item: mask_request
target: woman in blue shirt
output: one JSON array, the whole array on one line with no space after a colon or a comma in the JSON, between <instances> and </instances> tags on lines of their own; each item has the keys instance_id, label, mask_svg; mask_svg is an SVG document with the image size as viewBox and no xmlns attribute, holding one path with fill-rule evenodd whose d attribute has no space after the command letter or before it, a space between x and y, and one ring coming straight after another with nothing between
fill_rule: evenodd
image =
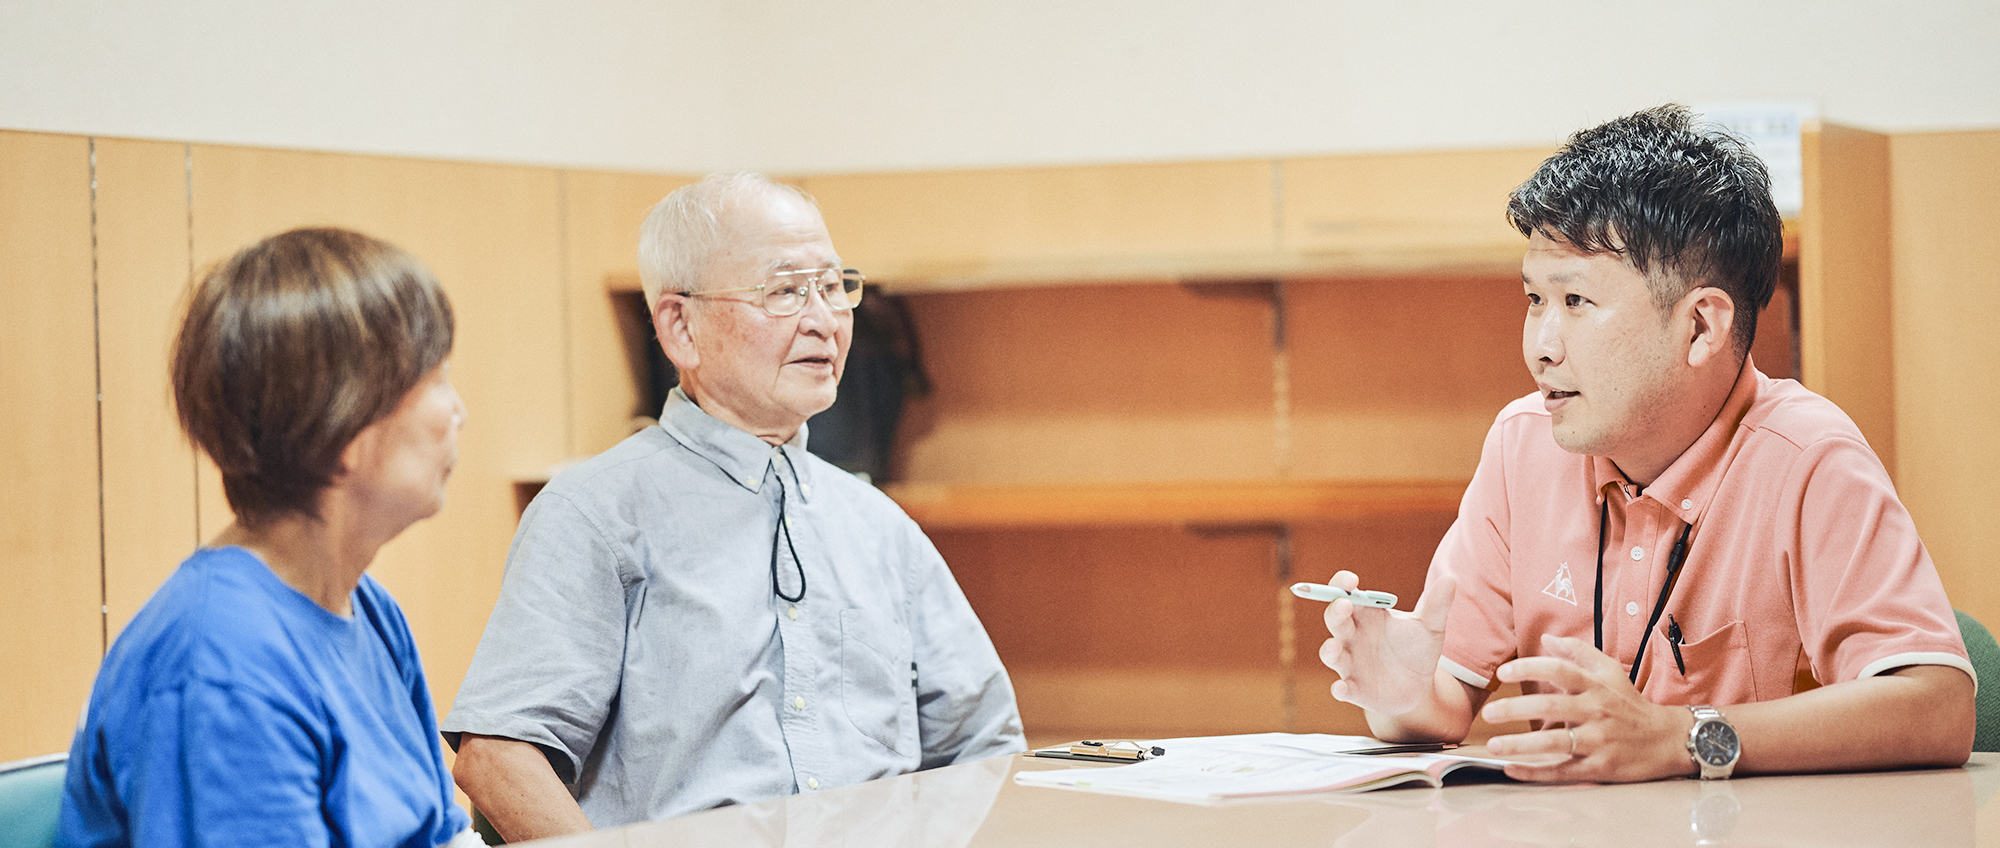
<instances>
[{"instance_id":1,"label":"woman in blue shirt","mask_svg":"<svg viewBox=\"0 0 2000 848\"><path fill-rule=\"evenodd\" d=\"M165 846L196 845L397 846L478 845L443 764L431 700L406 621L394 600L365 570L382 544L441 507L465 411L446 371L455 326L448 300L431 275L414 258L379 240L337 229L303 229L272 236L216 266L197 285L172 352L172 383L182 428L219 468L235 522L182 563L128 625L105 657L71 751L57 843L74 846Z\"/></svg>"}]
</instances>

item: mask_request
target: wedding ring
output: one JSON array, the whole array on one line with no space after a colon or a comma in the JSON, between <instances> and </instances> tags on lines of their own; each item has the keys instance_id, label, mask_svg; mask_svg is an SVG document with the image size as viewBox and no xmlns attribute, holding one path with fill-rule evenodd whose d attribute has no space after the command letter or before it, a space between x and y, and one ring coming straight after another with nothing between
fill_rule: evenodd
<instances>
[{"instance_id":1,"label":"wedding ring","mask_svg":"<svg viewBox=\"0 0 2000 848\"><path fill-rule=\"evenodd\" d=\"M1568 732L1570 745L1569 750L1569 756L1574 757L1576 753L1576 736L1573 728L1565 728Z\"/></svg>"}]
</instances>

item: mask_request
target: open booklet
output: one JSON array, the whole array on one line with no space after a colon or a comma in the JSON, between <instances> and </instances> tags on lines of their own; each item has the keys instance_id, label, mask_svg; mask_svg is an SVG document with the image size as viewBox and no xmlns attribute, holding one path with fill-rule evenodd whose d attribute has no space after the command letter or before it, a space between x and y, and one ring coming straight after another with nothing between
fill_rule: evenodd
<instances>
[{"instance_id":1,"label":"open booklet","mask_svg":"<svg viewBox=\"0 0 2000 848\"><path fill-rule=\"evenodd\" d=\"M1126 765L1016 772L1015 781L1022 784L1199 803L1244 797L1331 792L1358 792L1411 783L1440 786L1446 775L1465 767L1498 773L1508 761L1446 753L1354 753L1358 751L1381 751L1386 744L1369 737L1266 733L1164 740L1146 743L1164 748L1165 755Z\"/></svg>"}]
</instances>

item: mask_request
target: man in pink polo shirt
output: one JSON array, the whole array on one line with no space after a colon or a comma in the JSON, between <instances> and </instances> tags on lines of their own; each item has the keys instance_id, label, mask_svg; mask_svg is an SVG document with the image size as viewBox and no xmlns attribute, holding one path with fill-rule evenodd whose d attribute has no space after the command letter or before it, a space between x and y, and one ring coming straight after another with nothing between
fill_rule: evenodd
<instances>
[{"instance_id":1,"label":"man in pink polo shirt","mask_svg":"<svg viewBox=\"0 0 2000 848\"><path fill-rule=\"evenodd\" d=\"M1477 713L1492 722L1530 721L1537 730L1490 739L1494 754L1523 760L1507 772L1522 780L1619 782L1690 776L1961 765L1969 758L1975 719L1973 674L1940 580L1882 465L1844 412L1796 383L1760 374L1747 352L1780 270L1781 228L1764 166L1734 138L1696 126L1686 109L1667 105L1579 132L1510 197L1508 217L1529 240L1522 275L1527 303L1522 352L1539 390L1505 407L1493 425L1456 521L1440 545L1414 613L1331 603L1321 659L1342 676L1332 694L1366 709L1375 735L1391 741L1460 741ZM1525 695L1486 702L1501 682L1521 682ZM1358 576L1342 570L1332 584L1354 590Z\"/></svg>"}]
</instances>

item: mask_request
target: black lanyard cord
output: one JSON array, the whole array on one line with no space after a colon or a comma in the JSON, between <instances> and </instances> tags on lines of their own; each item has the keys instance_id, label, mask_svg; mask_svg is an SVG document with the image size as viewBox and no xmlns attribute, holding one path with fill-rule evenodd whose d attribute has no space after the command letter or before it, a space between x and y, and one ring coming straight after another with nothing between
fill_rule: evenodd
<instances>
[{"instance_id":1,"label":"black lanyard cord","mask_svg":"<svg viewBox=\"0 0 2000 848\"><path fill-rule=\"evenodd\" d=\"M1629 680L1635 684L1651 634L1661 617L1688 554L1692 525L1688 523L1684 528L1670 554L1666 577L1655 602L1629 672ZM1602 629L1603 623L1603 551L1608 528L1608 498L1600 505L1600 529L1598 541L1596 577L1594 591L1593 630L1595 645L1599 651L1603 649Z\"/></svg>"},{"instance_id":2,"label":"black lanyard cord","mask_svg":"<svg viewBox=\"0 0 2000 848\"><path fill-rule=\"evenodd\" d=\"M1600 523L1598 539L1597 571L1594 583L1593 629L1594 645L1601 653L1604 644L1602 635L1603 621L1602 613L1603 605L1603 576L1602 572L1603 548L1608 529L1608 500L1600 502Z\"/></svg>"},{"instance_id":3,"label":"black lanyard cord","mask_svg":"<svg viewBox=\"0 0 2000 848\"><path fill-rule=\"evenodd\" d=\"M802 561L798 555L790 533L785 508L783 491L779 497L779 512L777 526L774 531L770 571L775 594L780 598L790 603L802 602L806 592L806 579ZM782 535L786 551L790 552L798 574L798 593L795 597L785 594L779 579L779 540Z\"/></svg>"}]
</instances>

